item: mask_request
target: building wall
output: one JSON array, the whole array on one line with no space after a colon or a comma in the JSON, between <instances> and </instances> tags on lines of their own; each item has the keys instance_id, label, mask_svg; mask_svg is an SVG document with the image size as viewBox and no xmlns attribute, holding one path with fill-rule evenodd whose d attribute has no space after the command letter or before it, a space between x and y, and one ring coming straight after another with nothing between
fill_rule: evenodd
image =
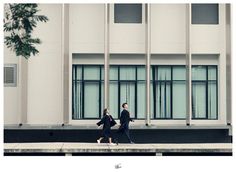
<instances>
[{"instance_id":1,"label":"building wall","mask_svg":"<svg viewBox=\"0 0 236 172\"><path fill-rule=\"evenodd\" d=\"M154 54L166 54L164 53L171 54L185 54L186 52L186 5L184 4L152 4L151 7L151 53Z\"/></svg>"},{"instance_id":2,"label":"building wall","mask_svg":"<svg viewBox=\"0 0 236 172\"><path fill-rule=\"evenodd\" d=\"M48 23L39 23L33 35L40 38L43 42L38 47L40 54L29 59L28 64L28 103L27 124L58 124L63 123L63 76L64 58L62 51L64 45L62 41L63 34L62 25L62 10L63 6L60 4L40 4L41 13L49 17ZM69 76L69 111L70 123L81 124L80 122L71 120L72 72L72 64L103 64L104 44L104 4L70 4L69 7ZM152 55L151 64L178 64L185 65L186 41L186 4L151 4L151 53ZM195 124L225 124L226 118L226 82L225 78L226 72L225 41L225 4L219 4L219 25L191 25L191 48L192 54L206 54L210 58L204 59L196 57L192 60L193 64L217 64L219 76L218 82L219 86L218 93L219 91L219 120L213 121L206 121L202 120L194 121ZM136 60L128 59L127 63L134 64L145 64L145 23L145 5L142 6L143 12L141 24L128 24L114 23L114 4L111 4L109 24L110 32L110 50L111 56L110 63L115 64L124 63L119 61L120 54L131 54L130 58L136 54L139 58ZM16 124L19 120L19 102L20 100L18 87L4 87L4 120L5 124ZM4 50L4 63L14 63L18 64L19 59L5 47ZM185 121L172 120L158 122L162 123L185 124ZM73 54L91 54L83 56L73 56ZM212 58L211 54L217 54L219 58ZM95 54L99 54L99 59ZM87 121L82 121L83 124Z\"/></svg>"},{"instance_id":3,"label":"building wall","mask_svg":"<svg viewBox=\"0 0 236 172\"><path fill-rule=\"evenodd\" d=\"M110 53L124 53L124 54L128 53L132 53L141 54L145 53L145 13L144 9L145 9L144 5L142 5L142 23L134 23L136 24L130 23L129 24L123 23L114 23L114 4L110 4L110 17L109 21L110 35Z\"/></svg>"},{"instance_id":4,"label":"building wall","mask_svg":"<svg viewBox=\"0 0 236 172\"><path fill-rule=\"evenodd\" d=\"M62 26L61 18L62 14L62 4L40 4L40 13L46 15L50 20L46 23L39 23L36 29L33 36L38 37L42 40L42 44L38 45L39 55L30 58L28 62L28 113L27 115L29 124L55 124L62 123L63 115L63 108L62 104L63 98L62 86L63 78L63 60L61 52L61 46L62 42L61 38Z\"/></svg>"},{"instance_id":5,"label":"building wall","mask_svg":"<svg viewBox=\"0 0 236 172\"><path fill-rule=\"evenodd\" d=\"M18 123L19 119L18 115L16 114L19 114L19 89L18 85L19 81L19 74L17 71L17 87L4 87L4 124L14 124ZM19 66L19 58L17 57L4 45L4 64L16 64L18 69Z\"/></svg>"},{"instance_id":6,"label":"building wall","mask_svg":"<svg viewBox=\"0 0 236 172\"><path fill-rule=\"evenodd\" d=\"M70 34L69 44L70 52L73 53L103 53L104 45L104 5L102 4L71 4L73 5L69 5L69 36Z\"/></svg>"}]
</instances>

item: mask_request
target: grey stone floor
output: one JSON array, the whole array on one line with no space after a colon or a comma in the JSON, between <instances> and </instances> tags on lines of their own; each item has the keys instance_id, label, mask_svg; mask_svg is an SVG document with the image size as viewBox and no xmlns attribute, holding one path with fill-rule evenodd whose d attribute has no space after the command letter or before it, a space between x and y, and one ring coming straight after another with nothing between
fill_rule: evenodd
<instances>
[{"instance_id":1,"label":"grey stone floor","mask_svg":"<svg viewBox=\"0 0 236 172\"><path fill-rule=\"evenodd\" d=\"M232 144L228 143L222 143L192 144L128 144L110 145L106 143L96 144L98 143L71 143L67 142L63 143L63 142L58 143L52 142L50 143L4 143L4 153L85 153L92 152L90 153L109 152L113 153L132 152L151 152L155 153L178 152L223 152L228 153L232 152Z\"/></svg>"}]
</instances>

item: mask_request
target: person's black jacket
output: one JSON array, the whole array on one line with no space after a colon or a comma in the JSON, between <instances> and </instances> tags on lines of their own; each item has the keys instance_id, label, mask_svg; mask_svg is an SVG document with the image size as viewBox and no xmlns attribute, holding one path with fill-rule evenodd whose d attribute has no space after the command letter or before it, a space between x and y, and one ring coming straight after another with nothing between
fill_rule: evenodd
<instances>
[{"instance_id":1,"label":"person's black jacket","mask_svg":"<svg viewBox=\"0 0 236 172\"><path fill-rule=\"evenodd\" d=\"M105 124L103 125L103 129L108 129L109 127L109 129L115 125L116 125L116 123L112 116L110 115L104 115L104 116L97 124L99 127L101 124Z\"/></svg>"},{"instance_id":2,"label":"person's black jacket","mask_svg":"<svg viewBox=\"0 0 236 172\"><path fill-rule=\"evenodd\" d=\"M128 111L125 109L123 109L122 113L121 111L120 122L121 126L126 125L128 125L130 121L132 121L134 120L130 118L130 114L129 111Z\"/></svg>"}]
</instances>

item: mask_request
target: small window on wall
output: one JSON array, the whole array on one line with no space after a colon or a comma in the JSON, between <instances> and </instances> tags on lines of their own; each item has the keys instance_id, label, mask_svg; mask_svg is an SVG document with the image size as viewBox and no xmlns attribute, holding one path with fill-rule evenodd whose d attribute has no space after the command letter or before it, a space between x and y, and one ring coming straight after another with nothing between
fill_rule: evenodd
<instances>
[{"instance_id":1,"label":"small window on wall","mask_svg":"<svg viewBox=\"0 0 236 172\"><path fill-rule=\"evenodd\" d=\"M7 87L16 87L17 83L16 72L17 67L16 69L16 64L5 64L4 67L4 86Z\"/></svg>"},{"instance_id":2,"label":"small window on wall","mask_svg":"<svg viewBox=\"0 0 236 172\"><path fill-rule=\"evenodd\" d=\"M142 4L115 4L114 7L114 22L117 23L142 23Z\"/></svg>"},{"instance_id":3,"label":"small window on wall","mask_svg":"<svg viewBox=\"0 0 236 172\"><path fill-rule=\"evenodd\" d=\"M218 4L192 4L192 24L219 24L219 15Z\"/></svg>"}]
</instances>

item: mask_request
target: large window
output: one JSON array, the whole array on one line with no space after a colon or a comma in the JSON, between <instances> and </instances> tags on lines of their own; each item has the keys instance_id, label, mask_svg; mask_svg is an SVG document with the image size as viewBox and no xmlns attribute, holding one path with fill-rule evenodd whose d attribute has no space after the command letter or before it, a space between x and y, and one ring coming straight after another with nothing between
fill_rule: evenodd
<instances>
[{"instance_id":1,"label":"large window","mask_svg":"<svg viewBox=\"0 0 236 172\"><path fill-rule=\"evenodd\" d=\"M151 87L152 85L151 91L152 95L151 102L152 106L151 104L152 109L151 110L152 114L154 114L153 118L160 119L182 119L186 118L186 81L185 67L183 66L152 66L151 71Z\"/></svg>"},{"instance_id":2,"label":"large window","mask_svg":"<svg viewBox=\"0 0 236 172\"><path fill-rule=\"evenodd\" d=\"M99 66L73 65L73 83L72 96L73 94L72 101L72 119L96 119L101 117L103 105L103 89L104 85L103 74L103 66Z\"/></svg>"},{"instance_id":3,"label":"large window","mask_svg":"<svg viewBox=\"0 0 236 172\"><path fill-rule=\"evenodd\" d=\"M217 102L218 104L217 91L217 67L215 66L193 66L192 69L192 113L193 119L217 119L218 110Z\"/></svg>"},{"instance_id":4,"label":"large window","mask_svg":"<svg viewBox=\"0 0 236 172\"><path fill-rule=\"evenodd\" d=\"M115 118L118 118L122 109L121 105L123 104L121 103L127 102L128 104L130 113L132 118L144 119L145 117L145 110L146 112L145 105L145 99L146 95L145 90L145 67L143 66L110 66L110 103L109 101L111 115L112 114Z\"/></svg>"},{"instance_id":5,"label":"large window","mask_svg":"<svg viewBox=\"0 0 236 172\"><path fill-rule=\"evenodd\" d=\"M114 22L117 23L142 23L142 4L115 4L114 7Z\"/></svg>"},{"instance_id":6,"label":"large window","mask_svg":"<svg viewBox=\"0 0 236 172\"><path fill-rule=\"evenodd\" d=\"M217 24L219 23L218 4L192 4L192 24Z\"/></svg>"},{"instance_id":7,"label":"large window","mask_svg":"<svg viewBox=\"0 0 236 172\"><path fill-rule=\"evenodd\" d=\"M186 119L186 71L185 66L152 66L151 71L151 113L153 114L152 118L159 119ZM217 109L218 98L217 97L217 66L193 66L192 69L192 119L217 119L218 110Z\"/></svg>"},{"instance_id":8,"label":"large window","mask_svg":"<svg viewBox=\"0 0 236 172\"><path fill-rule=\"evenodd\" d=\"M151 87L150 91L151 101L151 119L186 119L186 70L185 66L161 66L151 66ZM145 66L127 65L123 65L119 66L111 64L109 74L110 83L109 86L109 109L114 118L118 119L122 109L121 104L127 102L129 106L129 110L132 118L141 119L145 119L146 109L146 77ZM72 119L96 119L101 118L102 111L104 107L103 103L104 101L104 71L102 65L73 65L72 102ZM217 66L209 65L200 65L196 66L192 66L192 119L218 119L218 98L217 94L218 90L217 85Z\"/></svg>"}]
</instances>

